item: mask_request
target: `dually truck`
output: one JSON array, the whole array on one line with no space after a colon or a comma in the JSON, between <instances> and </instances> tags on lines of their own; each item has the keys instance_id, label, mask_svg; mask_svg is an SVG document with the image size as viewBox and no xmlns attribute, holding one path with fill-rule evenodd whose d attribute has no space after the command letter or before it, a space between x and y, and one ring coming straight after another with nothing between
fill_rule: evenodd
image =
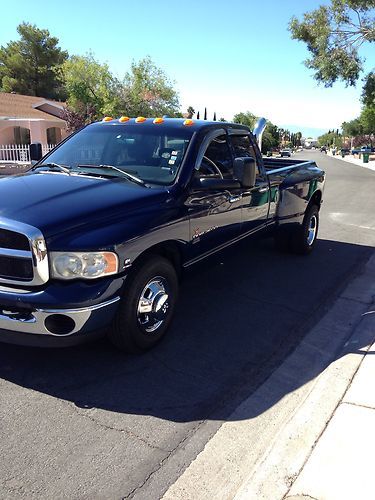
<instances>
[{"instance_id":1,"label":"dually truck","mask_svg":"<svg viewBox=\"0 0 375 500\"><path fill-rule=\"evenodd\" d=\"M40 145L31 145L34 164L27 173L0 179L0 341L16 344L53 347L71 345L105 335L119 348L129 352L139 352L153 347L165 334L170 324L176 304L180 279L184 269L243 238L271 231L279 248L299 254L308 254L313 250L317 237L325 174L313 161L290 159L263 158L258 145L266 122L262 119L252 133L248 127L239 124L189 119L106 117L103 121L91 124L71 135L42 159Z\"/></svg>"}]
</instances>

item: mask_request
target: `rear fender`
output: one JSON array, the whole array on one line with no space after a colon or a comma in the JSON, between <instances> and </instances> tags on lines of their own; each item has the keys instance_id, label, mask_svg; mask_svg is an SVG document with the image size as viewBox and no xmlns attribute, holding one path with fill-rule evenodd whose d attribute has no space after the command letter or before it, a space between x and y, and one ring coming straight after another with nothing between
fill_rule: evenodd
<instances>
[{"instance_id":1,"label":"rear fender","mask_svg":"<svg viewBox=\"0 0 375 500\"><path fill-rule=\"evenodd\" d=\"M306 183L297 184L293 186L289 186L284 189L280 190L280 199L277 212L276 221L278 226L289 224L302 224L306 210L313 204L317 205L319 210L322 202L322 190L317 180L311 180L310 182Z\"/></svg>"}]
</instances>

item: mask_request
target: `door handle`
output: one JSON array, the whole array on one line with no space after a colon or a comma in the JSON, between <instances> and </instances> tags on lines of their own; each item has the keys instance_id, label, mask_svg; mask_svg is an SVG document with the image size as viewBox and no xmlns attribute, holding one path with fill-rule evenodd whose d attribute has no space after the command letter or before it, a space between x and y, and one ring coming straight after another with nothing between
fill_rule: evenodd
<instances>
[{"instance_id":1,"label":"door handle","mask_svg":"<svg viewBox=\"0 0 375 500\"><path fill-rule=\"evenodd\" d=\"M235 196L230 196L228 199L229 203L234 203L241 200L242 198L242 196L241 195L237 195Z\"/></svg>"}]
</instances>

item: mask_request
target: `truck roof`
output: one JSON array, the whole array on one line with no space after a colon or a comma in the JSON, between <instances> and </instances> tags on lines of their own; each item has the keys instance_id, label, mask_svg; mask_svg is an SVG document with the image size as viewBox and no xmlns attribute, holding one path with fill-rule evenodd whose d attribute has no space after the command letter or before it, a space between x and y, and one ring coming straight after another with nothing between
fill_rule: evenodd
<instances>
[{"instance_id":1,"label":"truck roof","mask_svg":"<svg viewBox=\"0 0 375 500\"><path fill-rule=\"evenodd\" d=\"M211 128L218 128L222 127L227 128L236 128L244 130L250 130L247 126L240 124L227 122L202 120L179 118L162 118L162 122L159 123L155 123L156 118L144 118L140 117L136 118L130 118L127 120L120 121L120 118L113 118L105 117L102 121L91 124L90 127L108 127L119 125L135 125L141 129L145 127L148 129L156 127L166 127L170 130L174 130L189 129L194 132L200 130ZM143 120L137 122L140 118Z\"/></svg>"}]
</instances>

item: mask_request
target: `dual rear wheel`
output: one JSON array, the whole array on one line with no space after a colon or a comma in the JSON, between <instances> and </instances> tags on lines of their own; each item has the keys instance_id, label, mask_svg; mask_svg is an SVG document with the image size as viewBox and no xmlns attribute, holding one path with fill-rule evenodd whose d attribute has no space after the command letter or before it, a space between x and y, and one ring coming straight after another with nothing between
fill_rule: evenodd
<instances>
[{"instance_id":1,"label":"dual rear wheel","mask_svg":"<svg viewBox=\"0 0 375 500\"><path fill-rule=\"evenodd\" d=\"M302 224L294 227L287 228L280 227L275 236L275 242L278 249L282 251L290 251L297 254L304 255L311 253L316 242L319 226L319 209L317 205L313 204L308 207L305 213Z\"/></svg>"}]
</instances>

